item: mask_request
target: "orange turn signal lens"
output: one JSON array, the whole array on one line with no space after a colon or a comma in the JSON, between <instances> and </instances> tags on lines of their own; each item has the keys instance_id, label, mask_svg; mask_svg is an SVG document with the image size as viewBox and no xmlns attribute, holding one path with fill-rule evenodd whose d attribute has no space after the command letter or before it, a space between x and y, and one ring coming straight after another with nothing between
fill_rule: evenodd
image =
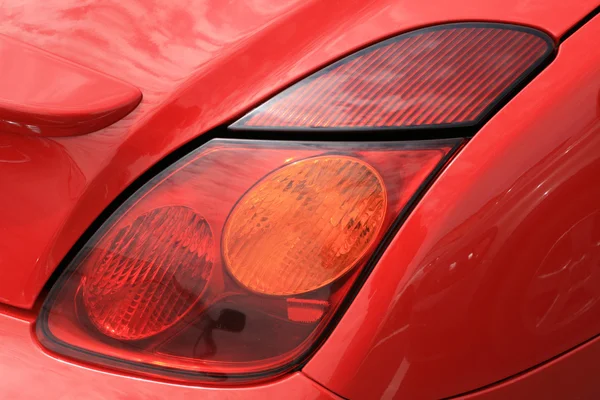
<instances>
[{"instance_id":1,"label":"orange turn signal lens","mask_svg":"<svg viewBox=\"0 0 600 400\"><path fill-rule=\"evenodd\" d=\"M223 235L222 249L226 265L233 276L244 286L253 291L270 295L297 295L321 288L342 276L358 263L374 243L383 225L387 204L386 190L382 179L374 168L357 158L336 155L309 158L285 166L269 174L255 185L240 199L227 220Z\"/></svg>"}]
</instances>

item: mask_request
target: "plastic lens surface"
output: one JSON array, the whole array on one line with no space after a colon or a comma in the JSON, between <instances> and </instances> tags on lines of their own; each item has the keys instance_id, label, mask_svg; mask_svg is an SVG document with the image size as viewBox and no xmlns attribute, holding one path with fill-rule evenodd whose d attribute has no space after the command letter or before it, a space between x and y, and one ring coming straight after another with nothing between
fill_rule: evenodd
<instances>
[{"instance_id":1,"label":"plastic lens surface","mask_svg":"<svg viewBox=\"0 0 600 400\"><path fill-rule=\"evenodd\" d=\"M436 26L406 33L364 49L306 78L273 98L234 124L233 128L252 129L336 128L376 128L445 127L474 125L492 109L495 103L501 100L513 86L529 75L555 48L550 38L537 30L504 24L478 23L459 23Z\"/></svg>"},{"instance_id":2,"label":"plastic lens surface","mask_svg":"<svg viewBox=\"0 0 600 400\"><path fill-rule=\"evenodd\" d=\"M387 204L387 198L384 182L375 169L357 158L333 155L308 158L287 165L269 174L249 190L234 208L226 224L223 239L223 253L226 264L233 276L247 288L264 294L277 295L294 295L309 292L329 284L351 269L373 245L383 225Z\"/></svg>"},{"instance_id":3,"label":"plastic lens surface","mask_svg":"<svg viewBox=\"0 0 600 400\"><path fill-rule=\"evenodd\" d=\"M91 256L87 272L81 283L81 296L87 316L99 331L115 339L136 340L152 336L170 327L183 317L202 295L211 273L215 254L214 241L209 225L200 215L186 207L175 206L159 208L136 217L132 222L104 237Z\"/></svg>"},{"instance_id":4,"label":"plastic lens surface","mask_svg":"<svg viewBox=\"0 0 600 400\"><path fill-rule=\"evenodd\" d=\"M151 376L187 382L254 381L287 372L304 359L323 336L343 300L392 225L423 184L461 140L389 143L330 143L212 140L163 172L140 189L108 220L67 268L44 303L36 327L41 344L56 352L83 361Z\"/></svg>"}]
</instances>

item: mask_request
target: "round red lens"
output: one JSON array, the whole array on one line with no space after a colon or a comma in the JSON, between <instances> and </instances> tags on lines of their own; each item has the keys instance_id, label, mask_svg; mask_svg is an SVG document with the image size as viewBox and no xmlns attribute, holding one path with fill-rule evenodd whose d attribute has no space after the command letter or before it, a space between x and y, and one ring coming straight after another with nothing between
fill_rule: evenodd
<instances>
[{"instance_id":1,"label":"round red lens","mask_svg":"<svg viewBox=\"0 0 600 400\"><path fill-rule=\"evenodd\" d=\"M146 338L165 330L180 320L201 297L213 268L214 246L213 236L210 227L204 218L187 207L178 206L159 208L140 215L129 224L109 231L90 256L96 259L89 264L81 286L81 295L88 318L99 331L113 338L123 340L134 340Z\"/></svg>"}]
</instances>

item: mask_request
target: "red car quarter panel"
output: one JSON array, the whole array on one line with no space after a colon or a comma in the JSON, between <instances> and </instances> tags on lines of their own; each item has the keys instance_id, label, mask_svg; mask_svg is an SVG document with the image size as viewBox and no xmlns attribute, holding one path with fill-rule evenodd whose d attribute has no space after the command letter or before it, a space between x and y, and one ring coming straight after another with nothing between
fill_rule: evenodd
<instances>
[{"instance_id":1,"label":"red car quarter panel","mask_svg":"<svg viewBox=\"0 0 600 400\"><path fill-rule=\"evenodd\" d=\"M0 175L0 189L11 196L0 196L0 272L0 301L19 307L29 308L58 264L99 214L138 176L175 149L212 128L233 119L300 78L346 54L390 36L425 26L459 21L495 21L525 25L540 29L556 39L560 37L595 7L598 0L565 1L471 0L424 2L387 0L367 1L350 0L340 3L327 0L237 1L207 0L198 1L144 0L88 2L77 0L44 1L34 0L16 1L8 0L0 8L0 33L131 84L141 90L144 99L135 110L120 121L102 130L78 137L54 138L2 134L0 140Z\"/></svg>"},{"instance_id":2,"label":"red car quarter panel","mask_svg":"<svg viewBox=\"0 0 600 400\"><path fill-rule=\"evenodd\" d=\"M600 187L597 183L600 170L600 53L593 44L600 35L600 16L595 17L561 45L556 59L481 130L443 172L406 221L332 335L306 367L303 372L345 398L435 399L461 394L508 378L569 350L600 333ZM514 390L510 390L510 380L498 388L508 398L567 398L556 372L561 363L540 369L545 385L535 371L519 378ZM598 393L597 372L598 360L583 354L576 357L585 361L564 379L579 383L583 394ZM597 356L597 342L586 347ZM561 389L565 397L554 397Z\"/></svg>"}]
</instances>

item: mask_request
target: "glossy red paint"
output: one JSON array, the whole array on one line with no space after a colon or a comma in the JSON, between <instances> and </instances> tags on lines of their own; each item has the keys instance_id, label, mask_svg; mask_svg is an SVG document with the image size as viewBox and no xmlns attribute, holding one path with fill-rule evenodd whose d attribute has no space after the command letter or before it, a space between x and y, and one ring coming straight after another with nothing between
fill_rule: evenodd
<instances>
[{"instance_id":1,"label":"glossy red paint","mask_svg":"<svg viewBox=\"0 0 600 400\"><path fill-rule=\"evenodd\" d=\"M3 61L0 66L0 131L43 136L69 136L89 133L105 127L121 119L135 108L141 100L141 91L129 84L58 57L39 49L0 35L0 56Z\"/></svg>"},{"instance_id":2,"label":"glossy red paint","mask_svg":"<svg viewBox=\"0 0 600 400\"><path fill-rule=\"evenodd\" d=\"M516 400L542 399L546 400L573 399L600 399L600 385L598 381L597 372L600 367L600 338L596 338L572 351L555 359L539 368L533 370L514 378L480 391L455 398L463 400L503 400L507 399Z\"/></svg>"},{"instance_id":3,"label":"glossy red paint","mask_svg":"<svg viewBox=\"0 0 600 400\"><path fill-rule=\"evenodd\" d=\"M302 373L294 373L274 382L251 386L223 389L215 387L202 387L171 384L122 375L112 372L93 369L58 359L44 352L32 336L32 317L27 314L7 310L3 307L0 316L0 334L2 338L0 349L0 391L2 398L18 400L39 398L50 399L90 399L97 400L128 399L132 400L175 399L315 399L323 400L339 398L304 376Z\"/></svg>"},{"instance_id":4,"label":"glossy red paint","mask_svg":"<svg viewBox=\"0 0 600 400\"><path fill-rule=\"evenodd\" d=\"M0 7L0 33L44 49L59 56L130 83L141 89L145 98L136 109L119 122L95 133L78 137L47 139L1 133L0 138L0 189L11 196L0 196L0 218L5 229L0 229L0 301L21 307L31 307L37 295L63 257L99 213L140 174L176 148L214 127L238 117L261 101L303 76L350 52L386 37L423 26L447 22L476 20L506 22L537 27L558 38L597 5L597 0L582 0L573 4L560 0L494 0L490 1L466 0L427 2L386 0L366 1L293 0L277 1L253 0L210 0L194 1L146 0L87 2L68 0L42 2L38 0L8 0Z\"/></svg>"},{"instance_id":5,"label":"glossy red paint","mask_svg":"<svg viewBox=\"0 0 600 400\"><path fill-rule=\"evenodd\" d=\"M391 398L430 399L461 394L506 378L544 362L600 333L600 186L596 185L600 169L600 50L592 45L600 35L600 16L596 17L563 43L555 60L501 111L471 140L442 174L409 217L331 336L305 368L303 372L345 398ZM590 399L600 388L596 375L582 372L578 395ZM540 386L539 380L532 380L532 390Z\"/></svg>"}]
</instances>

